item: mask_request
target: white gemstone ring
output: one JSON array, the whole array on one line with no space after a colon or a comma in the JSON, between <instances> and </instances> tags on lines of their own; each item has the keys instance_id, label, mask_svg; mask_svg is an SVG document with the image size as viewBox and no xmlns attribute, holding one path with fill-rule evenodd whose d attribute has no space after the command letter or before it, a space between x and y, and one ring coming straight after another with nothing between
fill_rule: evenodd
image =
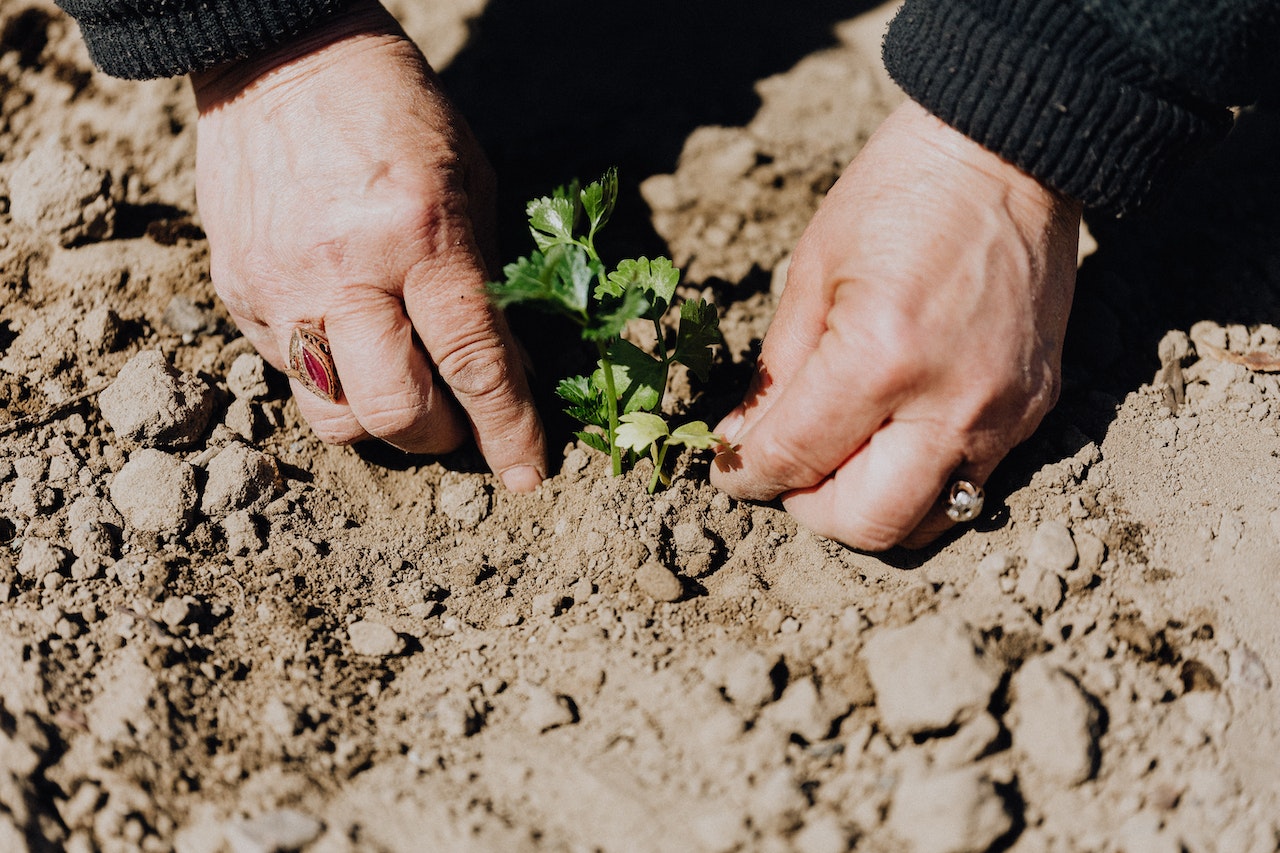
<instances>
[{"instance_id":1,"label":"white gemstone ring","mask_svg":"<svg viewBox=\"0 0 1280 853\"><path fill-rule=\"evenodd\" d=\"M985 495L982 488L966 480L956 480L949 488L945 500L946 506L945 511L947 516L954 522L963 523L972 521L979 516L983 508Z\"/></svg>"}]
</instances>

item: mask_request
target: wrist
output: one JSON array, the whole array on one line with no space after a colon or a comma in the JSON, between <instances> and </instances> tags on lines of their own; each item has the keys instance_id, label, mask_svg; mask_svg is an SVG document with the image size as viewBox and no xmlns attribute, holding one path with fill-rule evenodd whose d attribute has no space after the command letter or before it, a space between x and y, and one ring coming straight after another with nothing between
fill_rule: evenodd
<instances>
[{"instance_id":1,"label":"wrist","mask_svg":"<svg viewBox=\"0 0 1280 853\"><path fill-rule=\"evenodd\" d=\"M247 58L230 61L189 75L198 110L201 114L233 100L251 89L281 83L306 73L310 68L323 63L369 40L399 40L407 38L393 16L376 0L355 0L342 11L335 14L316 27L287 42Z\"/></svg>"}]
</instances>

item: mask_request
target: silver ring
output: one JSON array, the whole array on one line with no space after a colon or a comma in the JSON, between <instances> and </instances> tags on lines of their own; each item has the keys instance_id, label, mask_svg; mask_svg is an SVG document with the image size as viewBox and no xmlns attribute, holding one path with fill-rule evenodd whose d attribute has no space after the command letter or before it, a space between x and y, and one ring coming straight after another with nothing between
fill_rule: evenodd
<instances>
[{"instance_id":1,"label":"silver ring","mask_svg":"<svg viewBox=\"0 0 1280 853\"><path fill-rule=\"evenodd\" d=\"M945 499L946 506L945 511L947 516L954 522L961 523L970 522L979 516L983 508L985 495L982 488L966 480L956 480L950 486Z\"/></svg>"}]
</instances>

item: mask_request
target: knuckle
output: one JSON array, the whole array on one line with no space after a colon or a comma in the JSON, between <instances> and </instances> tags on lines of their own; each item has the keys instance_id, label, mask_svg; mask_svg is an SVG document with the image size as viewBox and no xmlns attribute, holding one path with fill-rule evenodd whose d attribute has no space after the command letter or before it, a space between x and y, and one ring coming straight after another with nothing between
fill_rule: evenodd
<instances>
[{"instance_id":1,"label":"knuckle","mask_svg":"<svg viewBox=\"0 0 1280 853\"><path fill-rule=\"evenodd\" d=\"M370 434L380 438L394 437L413 433L424 419L426 412L426 405L400 400L391 401L385 398L380 400L375 399L360 417L361 426Z\"/></svg>"},{"instance_id":2,"label":"knuckle","mask_svg":"<svg viewBox=\"0 0 1280 853\"><path fill-rule=\"evenodd\" d=\"M478 335L454 349L438 363L439 375L458 397L479 402L505 400L509 395L511 388L507 351L499 342L490 339L488 335Z\"/></svg>"},{"instance_id":3,"label":"knuckle","mask_svg":"<svg viewBox=\"0 0 1280 853\"><path fill-rule=\"evenodd\" d=\"M847 521L846 529L835 536L847 544L860 550L871 551L885 551L901 543L909 531L891 522L860 512L855 511Z\"/></svg>"},{"instance_id":4,"label":"knuckle","mask_svg":"<svg viewBox=\"0 0 1280 853\"><path fill-rule=\"evenodd\" d=\"M307 418L312 430L321 441L327 444L338 445L349 445L368 437L367 433L354 418L344 414L336 416L314 416Z\"/></svg>"},{"instance_id":5,"label":"knuckle","mask_svg":"<svg viewBox=\"0 0 1280 853\"><path fill-rule=\"evenodd\" d=\"M768 482L765 488L776 493L791 489L806 488L820 482L829 472L823 471L807 458L806 448L798 443L799 437L772 433L750 450L761 476L760 480Z\"/></svg>"}]
</instances>

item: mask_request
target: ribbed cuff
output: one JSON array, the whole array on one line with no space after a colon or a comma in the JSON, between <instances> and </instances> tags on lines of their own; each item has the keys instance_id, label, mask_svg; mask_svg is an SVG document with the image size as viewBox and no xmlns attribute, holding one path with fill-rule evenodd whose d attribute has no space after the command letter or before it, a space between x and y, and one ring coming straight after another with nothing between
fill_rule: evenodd
<instances>
[{"instance_id":1,"label":"ribbed cuff","mask_svg":"<svg viewBox=\"0 0 1280 853\"><path fill-rule=\"evenodd\" d=\"M884 58L888 72L914 100L956 129L1053 188L1094 208L1117 215L1132 211L1150 197L1177 165L1225 135L1231 124L1228 110L1174 100L1153 77L1152 69L1074 5L1057 0L1016 0L1000 3L1002 14L985 13L966 0L907 0L885 35Z\"/></svg>"},{"instance_id":2,"label":"ribbed cuff","mask_svg":"<svg viewBox=\"0 0 1280 853\"><path fill-rule=\"evenodd\" d=\"M246 58L283 42L309 29L347 4L348 0L181 0L177 2L156 2L147 0L58 0L60 6L78 21L92 60L105 73L121 78L144 79L175 76L202 70L227 61Z\"/></svg>"}]
</instances>

